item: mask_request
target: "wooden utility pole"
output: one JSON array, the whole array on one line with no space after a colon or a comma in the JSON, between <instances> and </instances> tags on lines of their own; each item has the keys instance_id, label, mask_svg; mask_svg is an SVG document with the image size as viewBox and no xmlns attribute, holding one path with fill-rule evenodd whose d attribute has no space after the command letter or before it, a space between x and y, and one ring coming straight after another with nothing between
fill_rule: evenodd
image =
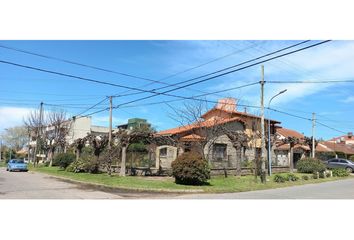
<instances>
[{"instance_id":1,"label":"wooden utility pole","mask_svg":"<svg viewBox=\"0 0 354 240\"><path fill-rule=\"evenodd\" d=\"M112 135L112 96L109 97L110 101L110 108L109 123L109 146L108 144L109 149L111 149Z\"/></svg>"},{"instance_id":2,"label":"wooden utility pole","mask_svg":"<svg viewBox=\"0 0 354 240\"><path fill-rule=\"evenodd\" d=\"M260 98L261 104L261 179L262 183L265 183L266 179L265 178L266 174L265 163L265 138L264 119L264 67L262 64L261 68L262 76L260 84L261 84L261 100Z\"/></svg>"},{"instance_id":3,"label":"wooden utility pole","mask_svg":"<svg viewBox=\"0 0 354 240\"><path fill-rule=\"evenodd\" d=\"M33 158L34 164L35 167L37 163L38 144L38 140L41 136L42 132L42 126L43 110L43 102L41 102L40 105L39 122L37 130L36 143L34 154L34 160Z\"/></svg>"},{"instance_id":4,"label":"wooden utility pole","mask_svg":"<svg viewBox=\"0 0 354 240\"><path fill-rule=\"evenodd\" d=\"M312 113L312 158L315 158L315 125L316 127L315 113Z\"/></svg>"}]
</instances>

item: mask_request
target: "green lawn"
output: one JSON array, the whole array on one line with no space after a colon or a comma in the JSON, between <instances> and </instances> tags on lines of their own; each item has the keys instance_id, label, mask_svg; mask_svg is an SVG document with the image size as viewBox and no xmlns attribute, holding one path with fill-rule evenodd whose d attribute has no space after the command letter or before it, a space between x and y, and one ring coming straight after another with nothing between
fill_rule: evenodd
<instances>
[{"instance_id":1,"label":"green lawn","mask_svg":"<svg viewBox=\"0 0 354 240\"><path fill-rule=\"evenodd\" d=\"M337 180L344 178L339 178L311 179L306 181L301 179L301 175L306 175L304 174L295 174L300 176L300 180L295 182L275 183L273 180L274 174L266 184L262 184L259 180L255 182L254 176L245 176L241 177L231 176L227 178L220 176L212 177L209 181L210 185L200 186L185 186L174 183L174 179L169 177L148 177L132 176L120 177L116 175L112 176L105 174L74 173L63 171L56 167L41 167L37 168L31 168L32 171L36 171L81 182L97 184L112 187L137 190L160 191L187 191L214 192L237 192L257 190L275 188L322 182Z\"/></svg>"}]
</instances>

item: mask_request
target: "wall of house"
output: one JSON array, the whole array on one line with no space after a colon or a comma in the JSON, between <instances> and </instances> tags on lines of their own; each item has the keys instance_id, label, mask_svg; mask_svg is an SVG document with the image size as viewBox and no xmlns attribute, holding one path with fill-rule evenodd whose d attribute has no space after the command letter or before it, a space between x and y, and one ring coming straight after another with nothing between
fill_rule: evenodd
<instances>
[{"instance_id":1,"label":"wall of house","mask_svg":"<svg viewBox=\"0 0 354 240\"><path fill-rule=\"evenodd\" d=\"M235 168L236 166L236 158L240 158L240 154L237 154L236 150L232 145L229 138L225 135L220 135L214 140L208 142L204 148L204 153L209 163L210 163L212 168L227 168L231 167ZM214 156L214 147L212 147L216 144L225 144L226 146L226 156L222 159L216 159L212 156Z\"/></svg>"},{"instance_id":2,"label":"wall of house","mask_svg":"<svg viewBox=\"0 0 354 240\"><path fill-rule=\"evenodd\" d=\"M162 146L158 146L156 149L156 153L155 157L156 163L156 167L157 169L161 168L163 169L167 169L171 168L171 164L177 157L177 148L172 146L164 145ZM162 154L162 151L166 151L166 154ZM167 150L162 150L165 149Z\"/></svg>"},{"instance_id":3,"label":"wall of house","mask_svg":"<svg viewBox=\"0 0 354 240\"><path fill-rule=\"evenodd\" d=\"M68 136L67 137L67 142L70 144L72 144L76 139L86 137L88 132L89 134L91 131L91 118L89 117L81 117L83 118L78 118L71 122L71 125Z\"/></svg>"}]
</instances>

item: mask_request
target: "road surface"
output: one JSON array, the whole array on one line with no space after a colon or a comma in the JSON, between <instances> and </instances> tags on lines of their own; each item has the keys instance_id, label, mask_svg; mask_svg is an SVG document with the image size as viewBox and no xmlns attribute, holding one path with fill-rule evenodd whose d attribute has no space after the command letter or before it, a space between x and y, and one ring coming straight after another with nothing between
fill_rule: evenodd
<instances>
[{"instance_id":1,"label":"road surface","mask_svg":"<svg viewBox=\"0 0 354 240\"><path fill-rule=\"evenodd\" d=\"M48 175L36 172L7 172L5 168L0 168L0 199L111 199L134 198L155 198L161 196L165 196L160 193L156 194L136 192L130 192L122 190L115 190L83 184L75 183L69 181L65 181Z\"/></svg>"},{"instance_id":2,"label":"road surface","mask_svg":"<svg viewBox=\"0 0 354 240\"><path fill-rule=\"evenodd\" d=\"M121 190L113 190L109 188L92 186L93 185L76 183L59 179L46 174L35 172L7 172L5 168L0 168L0 199L119 199L126 198L130 199L135 198L150 199L154 198L161 199L250 199L354 199L354 179L349 179L330 182L275 189L248 192L216 194L181 194L151 193Z\"/></svg>"},{"instance_id":3,"label":"road surface","mask_svg":"<svg viewBox=\"0 0 354 240\"><path fill-rule=\"evenodd\" d=\"M265 190L254 191L248 192L230 193L218 194L199 194L181 195L176 198L185 199L354 199L354 179L347 179L343 180L314 184L310 184L298 186L282 188Z\"/></svg>"}]
</instances>

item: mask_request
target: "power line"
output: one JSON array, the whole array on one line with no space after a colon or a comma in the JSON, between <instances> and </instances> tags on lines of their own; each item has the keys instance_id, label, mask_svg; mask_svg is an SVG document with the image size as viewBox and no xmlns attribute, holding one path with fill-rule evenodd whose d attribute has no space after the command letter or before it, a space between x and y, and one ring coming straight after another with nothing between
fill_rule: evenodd
<instances>
[{"instance_id":1,"label":"power line","mask_svg":"<svg viewBox=\"0 0 354 240\"><path fill-rule=\"evenodd\" d=\"M322 80L318 81L267 81L267 83L274 83L281 84L286 83L303 84L320 83L354 83L354 80Z\"/></svg>"},{"instance_id":2,"label":"power line","mask_svg":"<svg viewBox=\"0 0 354 240\"><path fill-rule=\"evenodd\" d=\"M248 48L239 49L228 54L214 59L196 66L194 67L192 67L182 71L169 75L161 79L160 80L160 81L165 80L193 70L209 64L220 60L236 54L237 53L243 52L248 49L253 48L259 44L253 44L253 45L246 47ZM127 92L126 90L126 92L118 93L119 97L123 96L136 95L134 94L126 94ZM146 87L151 85L155 83L149 83L141 86L142 87ZM170 84L170 86L177 86L177 84ZM127 91L129 92L131 91ZM200 90L199 92L201 92Z\"/></svg>"},{"instance_id":3,"label":"power line","mask_svg":"<svg viewBox=\"0 0 354 240\"><path fill-rule=\"evenodd\" d=\"M83 111L82 111L79 113L74 115L74 116L78 116L90 110L104 102L108 99L106 96L105 98L92 106Z\"/></svg>"},{"instance_id":4,"label":"power line","mask_svg":"<svg viewBox=\"0 0 354 240\"><path fill-rule=\"evenodd\" d=\"M174 86L178 86L181 84L189 82L216 74L233 68L252 62L268 56L273 55L280 52L287 50L306 43L310 41L311 40L307 40L296 44L283 48L280 49L270 53L245 61L235 65L224 68L220 70L197 77L186 80L173 84ZM118 95L117 94L118 97L125 96L141 94L142 93L130 93L132 94ZM164 89L169 87L167 86L163 87L160 87L152 90L159 90Z\"/></svg>"},{"instance_id":5,"label":"power line","mask_svg":"<svg viewBox=\"0 0 354 240\"><path fill-rule=\"evenodd\" d=\"M159 93L142 98L123 103L116 106L113 108L118 108L125 105L135 102L147 99L161 94L166 95L166 93L173 91L192 85L207 81L212 79L238 71L248 68L261 63L267 62L271 60L291 54L307 49L313 47L323 44L330 41L331 40L327 40L308 46L289 52L280 55L252 64L224 73L205 79L192 83L172 89L161 93ZM184 97L176 95L172 95L172 96L180 98L189 99L200 101L207 101L208 103L208 100L196 99L197 98ZM88 114L91 115L105 111L106 109L102 110L101 110ZM291 46L288 47L284 49L287 49L291 47ZM301 43L299 43L295 45L299 45ZM280 50L275 51L278 52L282 50ZM306 42L308 41L303 41ZM243 64L242 62L241 65ZM215 101L210 101L213 102Z\"/></svg>"},{"instance_id":6,"label":"power line","mask_svg":"<svg viewBox=\"0 0 354 240\"><path fill-rule=\"evenodd\" d=\"M154 97L161 94L165 95L170 92L174 91L187 87L204 82L208 81L212 79L226 75L235 72L263 63L285 56L298 52L317 46L328 42L332 40L326 40L321 42L295 50L279 55L260 61L243 67L220 74L215 76L200 80L196 82L191 83L172 89L152 95L134 100L127 102L124 103L119 105L120 106L139 101ZM246 62L235 65L235 66L240 65L242 65ZM252 61L254 60L248 60L250 61L245 61L247 62ZM281 50L276 51L277 52ZM189 81L191 80L186 80ZM182 81L185 82L187 81Z\"/></svg>"},{"instance_id":7,"label":"power line","mask_svg":"<svg viewBox=\"0 0 354 240\"><path fill-rule=\"evenodd\" d=\"M206 79L180 87L170 90L166 91L163 93L156 92L153 90L145 90L133 87L126 86L118 84L108 82L74 75L45 69L16 63L2 60L0 60L0 63L2 63L15 66L24 68L38 71L52 74L67 77L95 83L100 84L123 88L131 90L134 90L142 92L148 92L153 93L157 95L163 94L164 95L168 95L166 93L190 86L202 82L221 76L237 71L242 70L238 69L225 73ZM303 42L287 47L265 55L259 57L224 69L211 73L195 78L189 79L176 84L175 85L184 83L188 82L207 76L235 67L246 63L251 62L264 57L270 55L274 54L307 42L308 41L303 41ZM310 46L304 49L314 46L324 43L325 42L321 42ZM157 89L162 89L166 87L164 87ZM244 69L248 67L244 67Z\"/></svg>"},{"instance_id":8,"label":"power line","mask_svg":"<svg viewBox=\"0 0 354 240\"><path fill-rule=\"evenodd\" d=\"M0 47L6 49L15 51L31 55L48 59L54 60L71 64L79 66L93 69L106 72L120 75L124 76L138 79L147 81L151 82L150 83L141 87L145 87L155 83L157 83L169 86L175 86L177 85L173 84L162 82L162 81L189 71L199 68L208 64L212 63L241 52L253 47L257 45L258 44L253 44L253 45L246 48L235 51L232 52L226 55L222 56L201 64L176 73L170 75L161 79L162 80L155 80L130 74L125 73L112 70L106 68L96 67L94 66L68 60L55 57L41 54L32 52L25 50L7 46L3 45L0 45ZM203 92L199 90L192 89L190 90L201 92ZM123 94L127 92L124 92L120 94ZM130 91L132 90L127 90Z\"/></svg>"}]
</instances>

